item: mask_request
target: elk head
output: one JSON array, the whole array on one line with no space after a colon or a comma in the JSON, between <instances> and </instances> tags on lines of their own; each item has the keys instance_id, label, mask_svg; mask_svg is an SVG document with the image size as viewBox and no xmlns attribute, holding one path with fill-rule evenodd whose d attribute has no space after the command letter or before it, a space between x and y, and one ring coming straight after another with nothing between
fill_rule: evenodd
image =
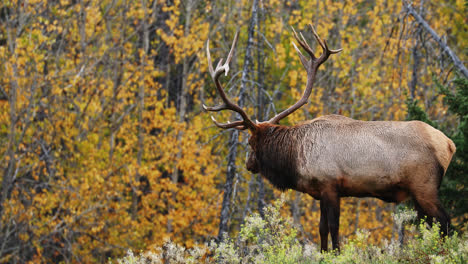
<instances>
[{"instance_id":1,"label":"elk head","mask_svg":"<svg viewBox=\"0 0 468 264\"><path fill-rule=\"evenodd\" d=\"M231 110L240 114L243 120L237 120L232 122L222 123L217 122L212 115L212 119L216 126L225 129L234 128L240 130L250 129L251 137L248 142L252 149L246 162L246 166L249 171L257 174L260 170L260 165L256 157L257 146L260 140L265 137L260 135L265 133L265 128L277 125L280 120L286 117L301 107L306 104L312 90L318 68L323 63L328 59L330 55L340 52L343 49L333 50L329 49L326 41L320 38L312 25L309 24L315 38L321 47L323 51L320 57L316 57L311 47L310 47L301 32L299 34L292 28L294 37L301 47L305 50L309 57L305 57L293 41L292 43L299 56L300 60L306 71L307 75L307 81L305 90L300 100L288 108L267 121L261 122L253 122L242 108L228 99L218 78L225 72L226 77L229 70L229 64L233 56L234 51L238 38L238 32L236 33L228 56L224 64L222 63L223 59L220 59L215 69L213 69L209 47L209 39L207 43L207 54L209 71L212 78L215 83L217 90L223 101L223 104L213 107L208 107L203 104L203 108L208 111L212 111Z\"/></svg>"}]
</instances>

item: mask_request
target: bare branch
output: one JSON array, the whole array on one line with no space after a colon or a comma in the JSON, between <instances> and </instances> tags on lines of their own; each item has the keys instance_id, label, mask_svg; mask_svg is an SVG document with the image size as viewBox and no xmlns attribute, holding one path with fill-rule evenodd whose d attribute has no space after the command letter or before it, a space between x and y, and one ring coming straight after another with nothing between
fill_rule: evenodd
<instances>
[{"instance_id":1,"label":"bare branch","mask_svg":"<svg viewBox=\"0 0 468 264\"><path fill-rule=\"evenodd\" d=\"M443 50L443 51L447 53L453 62L454 64L463 75L467 78L468 78L468 70L464 65L460 59L458 57L439 36L430 26L414 9L411 4L407 4L405 7L408 13L413 16L416 20L432 37L439 45Z\"/></svg>"}]
</instances>

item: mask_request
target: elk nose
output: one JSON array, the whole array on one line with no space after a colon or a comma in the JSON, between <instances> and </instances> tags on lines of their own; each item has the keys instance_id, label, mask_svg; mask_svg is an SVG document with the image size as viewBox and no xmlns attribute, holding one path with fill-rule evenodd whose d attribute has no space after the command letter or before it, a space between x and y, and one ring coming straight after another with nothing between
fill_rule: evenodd
<instances>
[{"instance_id":1,"label":"elk nose","mask_svg":"<svg viewBox=\"0 0 468 264\"><path fill-rule=\"evenodd\" d=\"M246 166L247 170L255 174L259 172L259 169L258 162L254 153L250 152L248 156L248 158L246 162Z\"/></svg>"}]
</instances>

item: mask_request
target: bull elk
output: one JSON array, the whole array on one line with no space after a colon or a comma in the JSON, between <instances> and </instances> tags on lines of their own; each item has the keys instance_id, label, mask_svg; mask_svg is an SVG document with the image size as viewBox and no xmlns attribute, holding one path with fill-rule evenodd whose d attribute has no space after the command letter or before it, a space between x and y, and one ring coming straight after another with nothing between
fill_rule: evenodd
<instances>
[{"instance_id":1,"label":"bull elk","mask_svg":"<svg viewBox=\"0 0 468 264\"><path fill-rule=\"evenodd\" d=\"M316 78L318 67L332 55L341 51L329 49L326 42L319 37L314 28L310 25L313 35L324 52L317 58L302 34L298 35L293 29L294 38L309 56L305 57L293 42L299 58L307 73L307 81L305 90L300 100L290 107L265 122L252 121L243 109L228 99L219 80L223 72L227 75L237 40L237 33L224 65L221 59L214 70L212 65L208 40L207 51L209 71L224 104L213 107L202 106L208 111L231 110L239 114L243 119L222 124L212 118L216 126L225 129L233 128L240 130L248 129L251 135L249 141L251 151L246 162L247 169L253 173L259 173L276 187L282 190L291 189L306 193L319 200L321 213L319 228L321 240L321 249L327 252L328 236L330 232L333 249L339 249L340 197L375 197L388 202L400 203L412 197L419 218L426 216L429 223L435 218L441 225L441 231L447 235L450 222L450 218L443 208L438 197L438 191L443 177L456 150L454 143L440 131L423 122L415 121L361 121L338 115L326 115L291 127L278 124L279 121L306 104Z\"/></svg>"}]
</instances>

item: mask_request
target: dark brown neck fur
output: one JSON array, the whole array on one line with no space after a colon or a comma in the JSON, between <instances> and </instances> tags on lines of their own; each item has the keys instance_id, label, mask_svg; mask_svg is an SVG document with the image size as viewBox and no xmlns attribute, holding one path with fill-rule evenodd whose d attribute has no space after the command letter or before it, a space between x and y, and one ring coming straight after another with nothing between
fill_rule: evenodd
<instances>
[{"instance_id":1,"label":"dark brown neck fur","mask_svg":"<svg viewBox=\"0 0 468 264\"><path fill-rule=\"evenodd\" d=\"M282 190L289 189L296 189L298 176L296 168L297 152L297 144L299 140L298 130L293 127L274 125L262 125L257 135L255 156L257 157L262 176L269 180L274 186Z\"/></svg>"}]
</instances>

